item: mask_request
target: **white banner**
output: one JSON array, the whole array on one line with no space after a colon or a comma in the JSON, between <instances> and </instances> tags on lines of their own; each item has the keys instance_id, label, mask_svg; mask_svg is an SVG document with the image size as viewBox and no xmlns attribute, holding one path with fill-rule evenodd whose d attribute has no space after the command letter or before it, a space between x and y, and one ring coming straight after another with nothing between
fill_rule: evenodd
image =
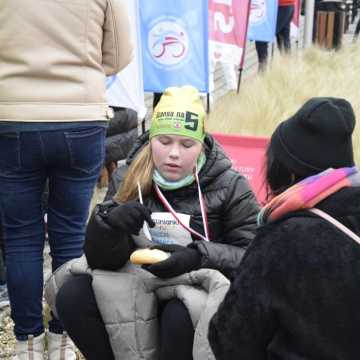
<instances>
[{"instance_id":1,"label":"white banner","mask_svg":"<svg viewBox=\"0 0 360 360\"><path fill-rule=\"evenodd\" d=\"M130 23L130 28L134 49L134 56L133 60L126 68L116 75L108 77L107 82L107 98L109 105L130 108L137 111L139 118L144 118L146 114L146 109L144 101L143 78L141 58L142 60L140 43L138 5L138 0L127 0L128 11Z\"/></svg>"}]
</instances>

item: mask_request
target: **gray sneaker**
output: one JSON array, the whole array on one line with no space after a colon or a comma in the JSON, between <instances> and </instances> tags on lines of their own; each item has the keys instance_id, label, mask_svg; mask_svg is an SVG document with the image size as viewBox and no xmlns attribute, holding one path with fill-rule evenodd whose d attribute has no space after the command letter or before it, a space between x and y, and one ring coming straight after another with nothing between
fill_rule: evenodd
<instances>
[{"instance_id":1,"label":"gray sneaker","mask_svg":"<svg viewBox=\"0 0 360 360\"><path fill-rule=\"evenodd\" d=\"M9 306L9 299L8 295L7 286L5 285L0 285L0 309L5 308L3 307Z\"/></svg>"}]
</instances>

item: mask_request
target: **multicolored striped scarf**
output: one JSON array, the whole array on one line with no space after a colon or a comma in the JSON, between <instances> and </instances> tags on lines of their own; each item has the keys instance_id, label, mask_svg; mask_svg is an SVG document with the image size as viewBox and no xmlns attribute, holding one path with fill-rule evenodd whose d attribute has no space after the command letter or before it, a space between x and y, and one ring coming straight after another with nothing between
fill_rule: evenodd
<instances>
[{"instance_id":1,"label":"multicolored striped scarf","mask_svg":"<svg viewBox=\"0 0 360 360\"><path fill-rule=\"evenodd\" d=\"M257 220L259 226L278 219L288 213L299 210L312 208L317 204L332 194L345 187L360 186L360 174L357 167L347 167L349 168L329 169L324 171L316 175L307 178L292 186L288 189L274 198L259 212Z\"/></svg>"}]
</instances>

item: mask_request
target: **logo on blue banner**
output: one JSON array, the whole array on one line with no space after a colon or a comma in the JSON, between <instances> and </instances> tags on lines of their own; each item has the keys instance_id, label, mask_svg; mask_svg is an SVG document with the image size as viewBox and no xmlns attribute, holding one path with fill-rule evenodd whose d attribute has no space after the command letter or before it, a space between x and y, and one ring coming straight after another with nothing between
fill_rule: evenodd
<instances>
[{"instance_id":1,"label":"logo on blue banner","mask_svg":"<svg viewBox=\"0 0 360 360\"><path fill-rule=\"evenodd\" d=\"M144 91L161 92L170 86L192 85L202 92L208 92L208 11L207 0L186 0L174 2L159 0L140 0L140 12L141 38L143 59Z\"/></svg>"},{"instance_id":2,"label":"logo on blue banner","mask_svg":"<svg viewBox=\"0 0 360 360\"><path fill-rule=\"evenodd\" d=\"M251 8L249 22L253 25L259 25L263 23L267 20L267 5L265 0L252 0L251 3Z\"/></svg>"},{"instance_id":3,"label":"logo on blue banner","mask_svg":"<svg viewBox=\"0 0 360 360\"><path fill-rule=\"evenodd\" d=\"M277 14L278 0L251 0L251 6L249 18L248 37L249 40L272 42L275 37Z\"/></svg>"},{"instance_id":4,"label":"logo on blue banner","mask_svg":"<svg viewBox=\"0 0 360 360\"><path fill-rule=\"evenodd\" d=\"M148 49L155 63L158 64L168 66L174 66L186 60L189 49L189 41L186 28L179 18L169 18L165 19L161 18L156 20L155 23L149 32L148 41Z\"/></svg>"}]
</instances>

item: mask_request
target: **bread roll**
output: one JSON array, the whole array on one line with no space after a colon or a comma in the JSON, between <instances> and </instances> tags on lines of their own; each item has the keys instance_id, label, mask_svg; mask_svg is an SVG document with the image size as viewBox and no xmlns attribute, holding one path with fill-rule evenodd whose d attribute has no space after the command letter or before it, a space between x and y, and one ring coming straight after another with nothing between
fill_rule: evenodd
<instances>
[{"instance_id":1,"label":"bread roll","mask_svg":"<svg viewBox=\"0 0 360 360\"><path fill-rule=\"evenodd\" d=\"M140 265L147 264L152 264L166 260L170 255L170 254L161 250L155 249L138 249L140 250L136 250L131 254L130 259L131 263Z\"/></svg>"}]
</instances>

